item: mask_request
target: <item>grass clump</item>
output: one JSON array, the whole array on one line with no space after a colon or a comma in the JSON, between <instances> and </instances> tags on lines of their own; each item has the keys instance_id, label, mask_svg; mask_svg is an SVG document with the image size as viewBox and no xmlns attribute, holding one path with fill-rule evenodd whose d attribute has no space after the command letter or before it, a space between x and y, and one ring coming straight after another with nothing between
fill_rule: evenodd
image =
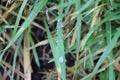
<instances>
[{"instance_id":1,"label":"grass clump","mask_svg":"<svg viewBox=\"0 0 120 80\"><path fill-rule=\"evenodd\" d=\"M0 65L1 65L0 69L4 71L0 79L7 80L5 79L18 80L22 79L29 80L40 80L38 79L44 80L44 78L48 80L88 80L86 79L93 80L97 80L95 79L101 80L105 79L106 80L119 80L120 76L119 74L120 70L119 71L120 37L120 26L119 28L120 22L120 0L95 0L97 1L91 0L81 0L83 1L77 0L35 0L37 1L31 0L2 0L0 4L0 44ZM52 63L56 65L51 68ZM37 78L33 77L37 75ZM46 47L49 46L49 48Z\"/></svg>"}]
</instances>

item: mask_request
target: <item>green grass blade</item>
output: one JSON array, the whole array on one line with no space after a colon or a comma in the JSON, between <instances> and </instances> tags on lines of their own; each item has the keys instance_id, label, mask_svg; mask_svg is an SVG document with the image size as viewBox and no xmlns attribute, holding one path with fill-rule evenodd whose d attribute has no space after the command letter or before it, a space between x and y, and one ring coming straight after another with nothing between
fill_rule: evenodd
<instances>
[{"instance_id":1,"label":"green grass blade","mask_svg":"<svg viewBox=\"0 0 120 80\"><path fill-rule=\"evenodd\" d=\"M77 18L76 29L76 60L75 64L78 64L79 59L79 55L80 47L79 48L80 44L80 42L81 34L80 36L81 32L81 13L78 14L76 20ZM79 0L76 0L76 11L77 11L81 8L81 4ZM77 71L77 67L74 72L74 73L74 77L76 73ZM73 80L75 79L75 77L74 78L73 76ZM81 12L81 11L80 10L80 12Z\"/></svg>"},{"instance_id":2,"label":"green grass blade","mask_svg":"<svg viewBox=\"0 0 120 80\"><path fill-rule=\"evenodd\" d=\"M35 61L38 67L40 66L39 58L38 57L37 52L35 48L32 49L32 50L34 58L35 58ZM33 47L34 43L33 39L31 35L29 35L30 42Z\"/></svg>"},{"instance_id":3,"label":"green grass blade","mask_svg":"<svg viewBox=\"0 0 120 80\"><path fill-rule=\"evenodd\" d=\"M87 2L83 5L82 6L82 7L78 9L78 10L73 13L72 14L72 15L77 14L78 15L82 12L88 8L90 7L88 6L91 6L94 2L94 0L88 0L90 1L85 1ZM75 1L76 1L77 0L75 0Z\"/></svg>"},{"instance_id":4,"label":"green grass blade","mask_svg":"<svg viewBox=\"0 0 120 80\"><path fill-rule=\"evenodd\" d=\"M106 23L106 35L107 43L108 45L111 41L111 35L112 37L111 28L111 22L109 21L107 22ZM109 68L109 80L115 80L115 76L113 64L111 64ZM112 51L109 56L110 56L110 64L113 60L113 56Z\"/></svg>"},{"instance_id":5,"label":"green grass blade","mask_svg":"<svg viewBox=\"0 0 120 80\"><path fill-rule=\"evenodd\" d=\"M120 15L118 15L114 16L114 17L109 20L111 21L116 20L120 20Z\"/></svg>"},{"instance_id":6,"label":"green grass blade","mask_svg":"<svg viewBox=\"0 0 120 80\"><path fill-rule=\"evenodd\" d=\"M64 49L63 45L62 41L63 42L61 39L63 38L61 38L62 36L61 32L59 30L59 28L57 33L60 33L60 34L58 38L59 39L61 40L59 40L57 41L57 45L54 39L51 34L45 19L44 18L43 16L44 21L44 25L45 25L48 38L51 48L54 58L54 59L58 73L62 78L62 80L66 80L66 76L65 67L65 63L64 54L64 50L62 50L63 49ZM58 28L62 27L58 24L56 25L59 25ZM61 53L61 50L63 51ZM62 47L61 45L62 43ZM63 48L60 48L61 47Z\"/></svg>"},{"instance_id":7,"label":"green grass blade","mask_svg":"<svg viewBox=\"0 0 120 80\"><path fill-rule=\"evenodd\" d=\"M13 71L12 74L12 78L13 80L15 68L17 56L18 52L20 48L23 37L23 35L21 35L17 42L17 44L14 55L12 67Z\"/></svg>"},{"instance_id":8,"label":"green grass blade","mask_svg":"<svg viewBox=\"0 0 120 80\"><path fill-rule=\"evenodd\" d=\"M62 21L63 17L62 19L63 9L64 8L60 8L59 10L60 14L59 15L60 17L57 22L57 36L58 40L57 38L57 44L59 56L59 60L62 60L58 62L60 63L60 71L62 79L62 80L66 80L66 69L65 58L64 45L62 44L64 44L63 40L62 27L63 26L62 23L63 25ZM62 5L60 6L63 6L64 0L61 0L60 4Z\"/></svg>"},{"instance_id":9,"label":"green grass blade","mask_svg":"<svg viewBox=\"0 0 120 80\"><path fill-rule=\"evenodd\" d=\"M71 1L61 4L63 5L60 4L53 7L52 9L59 9L67 7L69 5L73 5L75 2L75 0L71 0Z\"/></svg>"},{"instance_id":10,"label":"green grass blade","mask_svg":"<svg viewBox=\"0 0 120 80\"><path fill-rule=\"evenodd\" d=\"M28 0L24 0L21 7L20 8L17 18L15 25L14 31L13 32L13 36L14 36L17 30L20 20L22 16L22 13L26 4Z\"/></svg>"}]
</instances>

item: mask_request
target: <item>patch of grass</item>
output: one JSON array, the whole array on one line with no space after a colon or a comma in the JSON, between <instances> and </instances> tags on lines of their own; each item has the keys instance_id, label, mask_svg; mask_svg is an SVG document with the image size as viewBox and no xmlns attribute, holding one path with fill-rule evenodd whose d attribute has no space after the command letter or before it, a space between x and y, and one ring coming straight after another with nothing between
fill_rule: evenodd
<instances>
[{"instance_id":1,"label":"patch of grass","mask_svg":"<svg viewBox=\"0 0 120 80\"><path fill-rule=\"evenodd\" d=\"M120 76L119 74L120 70L119 68L120 40L120 1L118 0L95 0L97 1L91 0L35 0L37 1L31 0L2 0L0 4L0 60L0 64L4 74L1 74L1 79L3 79L7 74L9 79L14 80L12 79L20 80L21 78L27 80L32 80L34 75L32 73L39 74L39 76L43 75L42 78L38 78L38 80L46 77L50 80L54 79L63 80L87 80L85 79L94 80L98 79L101 80L105 79L114 80L119 80ZM45 64L44 68L50 66L51 63L55 62L55 67L47 71L47 69L42 71L42 66L46 60L48 65ZM46 47L46 45L50 45L50 51ZM49 52L53 52L52 53L53 57L49 55ZM71 64L73 62L74 63L71 67L67 63ZM69 58L67 58L67 55L73 55ZM35 68L38 69L38 72L35 71ZM31 61L36 61L34 62ZM72 58L72 62L71 61Z\"/></svg>"}]
</instances>

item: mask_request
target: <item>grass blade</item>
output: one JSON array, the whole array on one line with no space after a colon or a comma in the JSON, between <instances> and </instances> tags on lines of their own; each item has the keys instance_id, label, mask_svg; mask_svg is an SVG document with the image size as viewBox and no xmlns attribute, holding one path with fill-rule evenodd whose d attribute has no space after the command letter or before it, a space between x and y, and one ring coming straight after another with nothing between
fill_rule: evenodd
<instances>
[{"instance_id":1,"label":"grass blade","mask_svg":"<svg viewBox=\"0 0 120 80\"><path fill-rule=\"evenodd\" d=\"M75 64L78 64L79 59L79 55L80 47L79 48L80 44L81 32L81 13L78 14L76 20L77 18L76 29L76 60ZM81 8L81 4L79 0L76 0L76 11L77 11ZM74 77L77 71L77 66L74 72ZM75 79L75 77L72 78ZM81 12L81 11L80 10L80 12Z\"/></svg>"},{"instance_id":2,"label":"grass blade","mask_svg":"<svg viewBox=\"0 0 120 80\"><path fill-rule=\"evenodd\" d=\"M37 66L40 66L40 64L38 56L35 48L32 49L32 50L34 58L35 58L35 63L36 61ZM33 47L34 43L33 39L31 35L29 35L30 42Z\"/></svg>"},{"instance_id":3,"label":"grass blade","mask_svg":"<svg viewBox=\"0 0 120 80\"><path fill-rule=\"evenodd\" d=\"M106 35L107 43L108 45L111 41L111 35L112 37L111 28L111 22L109 21L107 22L106 23ZM113 64L111 64L109 68L109 80L115 80L115 76ZM110 64L113 60L113 56L112 51L109 56L110 56Z\"/></svg>"},{"instance_id":4,"label":"grass blade","mask_svg":"<svg viewBox=\"0 0 120 80\"><path fill-rule=\"evenodd\" d=\"M58 74L59 77L58 78L62 78L62 80L66 80L66 72L65 72L65 59L64 59L64 54L63 53L62 54L60 50L61 50L61 49L59 50L60 47L62 45L60 44L62 41L59 42L58 40L59 44L56 44L56 43L50 32L50 31L46 22L46 21L43 16L44 24L46 28L47 36L48 36L48 38L54 58L54 61L55 61L56 67L57 68ZM59 39L61 39L61 34L59 35ZM59 33L59 30L58 33ZM62 49L63 49L63 46ZM63 52L63 50L62 51ZM60 27L60 26L59 26ZM60 32L61 33L61 32ZM63 45L63 44L62 44ZM59 46L59 47L58 47ZM60 51L60 52L59 51Z\"/></svg>"},{"instance_id":5,"label":"grass blade","mask_svg":"<svg viewBox=\"0 0 120 80\"><path fill-rule=\"evenodd\" d=\"M17 30L20 20L22 16L22 13L26 4L28 0L24 0L21 7L20 8L17 18L15 25L14 31L13 32L13 36L14 36Z\"/></svg>"}]
</instances>

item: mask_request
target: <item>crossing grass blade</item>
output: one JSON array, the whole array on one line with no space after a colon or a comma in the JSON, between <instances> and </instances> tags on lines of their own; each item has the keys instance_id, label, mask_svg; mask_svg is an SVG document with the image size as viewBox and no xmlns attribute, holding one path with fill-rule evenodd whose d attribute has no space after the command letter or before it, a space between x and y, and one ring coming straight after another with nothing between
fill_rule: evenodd
<instances>
[{"instance_id":1,"label":"crossing grass blade","mask_svg":"<svg viewBox=\"0 0 120 80\"><path fill-rule=\"evenodd\" d=\"M0 18L7 24L9 24L1 14L0 13Z\"/></svg>"},{"instance_id":2,"label":"crossing grass blade","mask_svg":"<svg viewBox=\"0 0 120 80\"><path fill-rule=\"evenodd\" d=\"M9 47L17 40L24 31L32 22L40 11L46 4L47 2L47 0L42 0L37 3L35 5L33 9L28 17L24 22L22 25L22 26L18 31L14 37L13 37L9 43L5 48L0 56L0 61L1 61L4 54Z\"/></svg>"},{"instance_id":3,"label":"crossing grass blade","mask_svg":"<svg viewBox=\"0 0 120 80\"><path fill-rule=\"evenodd\" d=\"M112 36L111 23L109 20L107 23L106 21L106 39L108 45L111 41ZM109 80L115 80L115 74L113 64L111 64L109 68ZM111 63L113 60L113 53L112 52L109 54L110 58L109 62Z\"/></svg>"},{"instance_id":4,"label":"crossing grass blade","mask_svg":"<svg viewBox=\"0 0 120 80\"><path fill-rule=\"evenodd\" d=\"M17 44L14 55L13 62L13 63L12 67L13 65L12 69L13 67L12 77L11 77L13 80L14 74L16 63L17 55L22 41L23 37L23 35L22 35L17 42ZM15 27L13 32L13 36L14 36L17 30L20 20L21 19L23 10L28 0L24 0L18 14L17 19L15 25Z\"/></svg>"},{"instance_id":5,"label":"crossing grass blade","mask_svg":"<svg viewBox=\"0 0 120 80\"><path fill-rule=\"evenodd\" d=\"M11 79L12 78L13 80L15 69L17 57L21 44L23 37L23 36L22 34L17 42L17 45L15 51L13 61L12 68L13 70Z\"/></svg>"},{"instance_id":6,"label":"crossing grass blade","mask_svg":"<svg viewBox=\"0 0 120 80\"><path fill-rule=\"evenodd\" d=\"M81 32L81 13L78 14L76 20L77 18L76 31L76 60L75 64L78 64L79 59L79 55L80 47L79 48L80 44ZM81 7L81 2L80 4L79 0L76 0L76 11L78 11ZM77 67L74 72L74 73L74 77L76 73L77 71ZM73 80L75 79L75 77L74 78L73 76Z\"/></svg>"},{"instance_id":7,"label":"crossing grass blade","mask_svg":"<svg viewBox=\"0 0 120 80\"><path fill-rule=\"evenodd\" d=\"M59 26L59 22L57 27L58 29L57 28L58 32L57 30L58 37L57 41L55 41L51 34L49 29L48 26L48 25L45 19L44 20L44 16L43 15L44 25L45 25L48 38L51 48L54 58L54 59L56 66L58 74L58 78L64 80L66 80L66 71L65 58L64 48L63 43L61 30L59 30L61 26L60 24Z\"/></svg>"}]
</instances>

